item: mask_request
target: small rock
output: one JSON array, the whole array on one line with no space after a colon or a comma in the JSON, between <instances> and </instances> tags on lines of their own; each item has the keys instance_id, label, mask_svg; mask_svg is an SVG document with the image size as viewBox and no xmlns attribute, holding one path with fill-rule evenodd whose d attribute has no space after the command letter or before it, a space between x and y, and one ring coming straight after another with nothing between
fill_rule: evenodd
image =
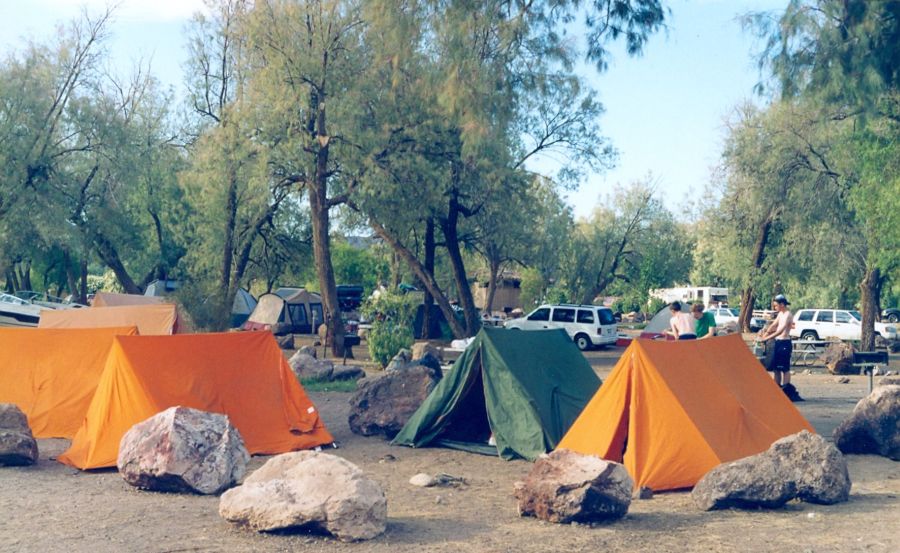
<instances>
[{"instance_id":1,"label":"small rock","mask_svg":"<svg viewBox=\"0 0 900 553\"><path fill-rule=\"evenodd\" d=\"M435 481L429 474L425 473L419 473L410 478L409 483L416 486L423 487L430 487L435 485Z\"/></svg>"},{"instance_id":2,"label":"small rock","mask_svg":"<svg viewBox=\"0 0 900 553\"><path fill-rule=\"evenodd\" d=\"M442 496L438 495L437 497L436 495L435 502L436 504L440 504L444 501L443 500Z\"/></svg>"},{"instance_id":3,"label":"small rock","mask_svg":"<svg viewBox=\"0 0 900 553\"><path fill-rule=\"evenodd\" d=\"M851 382L850 378L846 376L842 376L842 377L835 378L835 382L841 384L847 384Z\"/></svg>"},{"instance_id":4,"label":"small rock","mask_svg":"<svg viewBox=\"0 0 900 553\"><path fill-rule=\"evenodd\" d=\"M811 369L805 369L803 372L804 375L809 375L813 374Z\"/></svg>"},{"instance_id":5,"label":"small rock","mask_svg":"<svg viewBox=\"0 0 900 553\"><path fill-rule=\"evenodd\" d=\"M396 457L390 454L385 454L379 461L379 463L383 463L392 462L396 461Z\"/></svg>"},{"instance_id":6,"label":"small rock","mask_svg":"<svg viewBox=\"0 0 900 553\"><path fill-rule=\"evenodd\" d=\"M38 448L37 443L28 424L27 417L17 405L10 403L0 403L0 466L8 465L15 466L32 465L38 461Z\"/></svg>"},{"instance_id":7,"label":"small rock","mask_svg":"<svg viewBox=\"0 0 900 553\"><path fill-rule=\"evenodd\" d=\"M645 486L641 486L634 494L634 498L641 500L648 500L653 498L653 490L649 487Z\"/></svg>"}]
</instances>

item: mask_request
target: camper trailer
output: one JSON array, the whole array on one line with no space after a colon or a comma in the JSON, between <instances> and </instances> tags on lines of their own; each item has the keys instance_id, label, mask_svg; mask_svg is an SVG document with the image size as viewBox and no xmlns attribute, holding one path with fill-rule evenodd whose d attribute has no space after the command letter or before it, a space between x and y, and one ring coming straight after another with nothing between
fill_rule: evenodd
<instances>
[{"instance_id":1,"label":"camper trailer","mask_svg":"<svg viewBox=\"0 0 900 553\"><path fill-rule=\"evenodd\" d=\"M668 303L675 301L690 303L702 303L705 308L716 307L720 306L724 307L728 306L729 289L725 288L705 286L698 287L688 286L686 287L678 287L663 289L656 289L649 292L650 297L660 299Z\"/></svg>"}]
</instances>

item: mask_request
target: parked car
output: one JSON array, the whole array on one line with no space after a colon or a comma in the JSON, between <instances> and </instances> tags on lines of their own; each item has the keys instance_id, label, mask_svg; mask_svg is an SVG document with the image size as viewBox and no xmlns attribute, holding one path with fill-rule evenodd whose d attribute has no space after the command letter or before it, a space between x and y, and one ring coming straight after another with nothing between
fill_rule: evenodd
<instances>
[{"instance_id":1,"label":"parked car","mask_svg":"<svg viewBox=\"0 0 900 553\"><path fill-rule=\"evenodd\" d=\"M739 323L739 311L734 308L716 307L706 310L714 315L717 326L722 326L726 324L732 323L736 325ZM752 316L750 323L750 329L752 332L756 332L764 327L767 321L763 318Z\"/></svg>"},{"instance_id":2,"label":"parked car","mask_svg":"<svg viewBox=\"0 0 900 553\"><path fill-rule=\"evenodd\" d=\"M563 304L551 305L547 304L539 307L524 317L513 319L506 322L504 326L509 329L530 330L537 330L557 328L564 329L581 351L587 350L594 346L603 346L613 344L617 341L617 326L612 310L606 307L590 305L581 305Z\"/></svg>"},{"instance_id":3,"label":"parked car","mask_svg":"<svg viewBox=\"0 0 900 553\"><path fill-rule=\"evenodd\" d=\"M882 311L881 316L882 321L886 321L892 323L896 323L900 322L900 308L887 308Z\"/></svg>"},{"instance_id":4,"label":"parked car","mask_svg":"<svg viewBox=\"0 0 900 553\"><path fill-rule=\"evenodd\" d=\"M798 337L805 340L815 340L835 337L842 340L861 340L861 315L858 311L852 310L824 309L800 309L794 316L794 323L789 335L793 337ZM887 339L897 339L897 333L896 325L875 322L875 333Z\"/></svg>"}]
</instances>

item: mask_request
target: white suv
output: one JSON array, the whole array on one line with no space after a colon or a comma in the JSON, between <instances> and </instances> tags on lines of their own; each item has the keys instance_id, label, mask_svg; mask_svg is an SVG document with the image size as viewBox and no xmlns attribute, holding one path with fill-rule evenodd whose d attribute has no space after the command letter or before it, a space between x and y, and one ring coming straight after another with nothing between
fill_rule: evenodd
<instances>
[{"instance_id":1,"label":"white suv","mask_svg":"<svg viewBox=\"0 0 900 553\"><path fill-rule=\"evenodd\" d=\"M565 330L580 350L584 351L594 346L602 346L616 343L617 337L617 327L612 310L608 308L589 305L579 305L561 304L557 305L542 305L524 317L511 320L504 323L507 329L536 330L560 328Z\"/></svg>"},{"instance_id":2,"label":"white suv","mask_svg":"<svg viewBox=\"0 0 900 553\"><path fill-rule=\"evenodd\" d=\"M861 340L861 316L858 311L850 310L822 309L800 309L794 316L794 323L790 332L790 336L808 340L814 340L830 338L837 338L843 340ZM875 322L875 333L887 339L897 339L897 329L895 325Z\"/></svg>"}]
</instances>

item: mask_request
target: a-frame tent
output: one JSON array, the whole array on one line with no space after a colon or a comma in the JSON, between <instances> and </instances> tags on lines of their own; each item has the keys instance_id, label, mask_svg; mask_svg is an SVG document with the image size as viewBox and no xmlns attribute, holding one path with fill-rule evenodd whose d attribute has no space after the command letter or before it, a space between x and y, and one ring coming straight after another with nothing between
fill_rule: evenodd
<instances>
[{"instance_id":1,"label":"a-frame tent","mask_svg":"<svg viewBox=\"0 0 900 553\"><path fill-rule=\"evenodd\" d=\"M133 336L116 338L83 423L74 437L70 448L58 458L61 462L83 469L115 466L121 437L134 425L172 406L183 406L227 415L238 430L250 454L273 454L330 444L334 440L322 422L315 407L293 374L271 333L243 333L189 334L170 336Z\"/></svg>"},{"instance_id":2,"label":"a-frame tent","mask_svg":"<svg viewBox=\"0 0 900 553\"><path fill-rule=\"evenodd\" d=\"M804 430L815 431L765 371L738 334L701 340L669 342L638 339L633 341L600 389L557 447L624 463L637 488L646 486L657 491L692 487L710 470L720 464L762 452L778 439Z\"/></svg>"},{"instance_id":3,"label":"a-frame tent","mask_svg":"<svg viewBox=\"0 0 900 553\"><path fill-rule=\"evenodd\" d=\"M15 403L26 415L33 435L38 438L72 438L81 425L96 389L115 336L136 334L136 327L121 328L71 329L0 328L0 403Z\"/></svg>"},{"instance_id":4,"label":"a-frame tent","mask_svg":"<svg viewBox=\"0 0 900 553\"><path fill-rule=\"evenodd\" d=\"M528 331L484 327L394 439L392 444L418 447L435 445L500 456L507 459L520 457L532 460L553 449L600 385L600 381L582 354L563 330ZM488 445L492 434L496 445Z\"/></svg>"}]
</instances>

